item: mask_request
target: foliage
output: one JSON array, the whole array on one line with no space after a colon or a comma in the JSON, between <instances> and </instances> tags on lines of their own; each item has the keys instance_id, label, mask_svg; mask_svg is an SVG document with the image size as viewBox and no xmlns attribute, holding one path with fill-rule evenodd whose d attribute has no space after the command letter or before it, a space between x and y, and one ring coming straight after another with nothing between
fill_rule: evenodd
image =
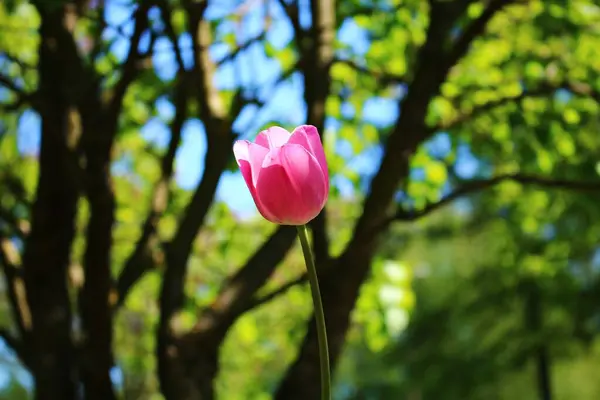
<instances>
[{"instance_id":1,"label":"foliage","mask_svg":"<svg viewBox=\"0 0 600 400\"><path fill-rule=\"evenodd\" d=\"M263 399L316 399L318 374L310 299L293 230L273 226L257 216L231 153L232 140L250 138L267 125L314 124L322 133L333 185L326 211L311 224L328 321L337 399L595 399L600 387L592 377L600 358L599 194L600 8L594 1L431 0L190 2L14 0L0 4L0 262L4 275L0 311L2 398L74 399L78 387L86 399Z\"/></svg>"}]
</instances>

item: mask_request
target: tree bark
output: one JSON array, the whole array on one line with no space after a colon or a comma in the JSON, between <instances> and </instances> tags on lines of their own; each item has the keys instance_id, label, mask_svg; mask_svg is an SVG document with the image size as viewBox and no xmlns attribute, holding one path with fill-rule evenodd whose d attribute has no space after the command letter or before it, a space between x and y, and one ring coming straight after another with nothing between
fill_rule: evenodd
<instances>
[{"instance_id":1,"label":"tree bark","mask_svg":"<svg viewBox=\"0 0 600 400\"><path fill-rule=\"evenodd\" d=\"M535 343L533 351L533 357L536 370L536 376L537 388L540 400L552 400L551 376L550 359L548 349L541 336L544 324L543 307L539 284L533 280L525 284L528 291L526 301L526 323L530 332L535 338Z\"/></svg>"},{"instance_id":2,"label":"tree bark","mask_svg":"<svg viewBox=\"0 0 600 400\"><path fill-rule=\"evenodd\" d=\"M30 364L35 383L35 398L41 400L70 400L75 398L75 384L76 380L74 351L71 341L71 310L67 285L67 271L70 261L70 251L75 232L75 215L79 192L77 159L75 148L81 129L79 114L73 96L79 71L72 70L77 64L76 49L65 23L66 15L64 7L48 7L41 2L37 7L41 15L39 59L39 88L41 124L41 146L39 159L40 171L31 220L31 231L25 246L23 261L27 298L32 316L32 330L27 344L32 355Z\"/></svg>"},{"instance_id":3,"label":"tree bark","mask_svg":"<svg viewBox=\"0 0 600 400\"><path fill-rule=\"evenodd\" d=\"M115 201L110 174L110 152L112 141L110 131L101 131L90 130L85 133L85 150L86 156L85 189L90 207L90 215L86 235L86 248L84 256L84 268L85 280L80 295L80 309L84 338L81 355L81 370L86 400L106 400L115 399L115 395L110 377L110 370L113 364L112 351L112 313L109 299L112 287L111 267L112 231L114 221ZM92 119L99 127L103 126L100 121Z\"/></svg>"},{"instance_id":4,"label":"tree bark","mask_svg":"<svg viewBox=\"0 0 600 400\"><path fill-rule=\"evenodd\" d=\"M329 343L331 366L334 370L343 346L350 321L350 315L358 295L360 287L367 275L376 250L381 228L393 212L394 196L401 182L408 177L410 158L416 149L430 134L426 125L425 118L429 103L437 93L451 67L464 55L473 39L484 30L486 23L496 11L510 1L496 0L491 3L479 19L472 23L449 51L445 49L450 30L456 20L466 10L467 2L431 3L430 18L426 42L419 51L414 76L406 96L399 105L399 117L386 144L386 150L379 169L371 183L371 188L363 207L363 212L356 225L352 238L345 251L338 261L337 271L329 272L320 277ZM314 321L312 321L299 354L284 378L275 396L277 400L317 399L320 392L318 360L318 344Z\"/></svg>"},{"instance_id":5,"label":"tree bark","mask_svg":"<svg viewBox=\"0 0 600 400\"><path fill-rule=\"evenodd\" d=\"M185 356L180 350L179 338L183 334L175 332L173 328L177 314L183 306L185 298L184 285L187 268L187 264L194 240L202 224L212 202L220 176L226 165L227 157L225 151L230 152L229 144L221 143L207 155L204 176L191 201L187 208L176 235L166 248L166 268L160 294L160 308L161 312L157 336L157 351L159 379L162 392L167 399L211 399L211 391L201 391L199 385L191 384L187 370ZM208 377L212 377L214 368L216 373L216 360L213 366L208 366L202 370ZM198 352L193 349L192 354Z\"/></svg>"},{"instance_id":6,"label":"tree bark","mask_svg":"<svg viewBox=\"0 0 600 400\"><path fill-rule=\"evenodd\" d=\"M550 376L551 376L549 355L546 347L542 345L537 350L536 360L537 368L537 373L538 389L541 400L552 400L551 382Z\"/></svg>"},{"instance_id":7,"label":"tree bark","mask_svg":"<svg viewBox=\"0 0 600 400\"><path fill-rule=\"evenodd\" d=\"M185 297L184 286L188 262L194 240L202 226L212 203L218 183L230 157L234 137L231 127L234 120L229 117L222 101L214 85L214 72L216 67L208 54L208 49L211 43L211 31L210 22L203 17L208 2L186 3L193 44L194 61L193 76L199 106L199 113L206 130L207 152L203 177L184 213L173 239L166 245L165 254L166 267L160 293L160 318L157 333L157 344L158 372L161 391L167 399L211 399L213 395L212 381L217 372L218 345L211 347L211 343L203 344L204 350L200 350L192 346L182 344L183 333L174 329L176 319L184 304ZM198 370L202 372L197 376L193 373ZM167 11L167 6L163 6L163 12ZM190 359L195 359L196 363L191 363Z\"/></svg>"}]
</instances>

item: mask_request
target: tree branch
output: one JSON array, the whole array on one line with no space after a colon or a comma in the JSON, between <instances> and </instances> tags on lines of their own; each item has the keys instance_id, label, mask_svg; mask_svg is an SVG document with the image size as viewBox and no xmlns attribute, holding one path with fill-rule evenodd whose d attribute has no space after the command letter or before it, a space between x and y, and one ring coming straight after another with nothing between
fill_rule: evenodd
<instances>
[{"instance_id":1,"label":"tree branch","mask_svg":"<svg viewBox=\"0 0 600 400\"><path fill-rule=\"evenodd\" d=\"M159 7L167 36L171 42L178 68L175 91L173 98L175 109L175 115L170 126L171 135L167 149L161 160L161 175L153 190L150 210L143 224L142 233L133 251L126 261L117 281L117 308L124 304L128 294L131 289L144 273L156 266L163 255L162 246L156 234L158 223L168 204L170 194L169 185L174 172L174 161L181 139L183 126L188 116L189 88L190 76L186 71L181 49L179 45L177 35L172 25L170 17L171 7L166 3L160 3Z\"/></svg>"},{"instance_id":2,"label":"tree branch","mask_svg":"<svg viewBox=\"0 0 600 400\"><path fill-rule=\"evenodd\" d=\"M19 359L19 360L23 365L27 366L28 364L26 351L22 341L14 337L8 330L0 328L0 338L5 342L7 346L13 350Z\"/></svg>"},{"instance_id":3,"label":"tree branch","mask_svg":"<svg viewBox=\"0 0 600 400\"><path fill-rule=\"evenodd\" d=\"M171 9L168 3L164 3L159 3L158 7L159 7L162 19L165 25L165 31L168 37L171 42L179 70L179 74L182 74L186 71L182 53L175 30L171 22Z\"/></svg>"},{"instance_id":4,"label":"tree branch","mask_svg":"<svg viewBox=\"0 0 600 400\"><path fill-rule=\"evenodd\" d=\"M129 87L139 73L139 61L142 56L139 47L142 35L148 28L148 10L151 5L151 1L141 1L133 14L134 31L129 43L130 48L123 64L120 78L112 89L107 93L106 102L102 102L103 96L96 96L99 81L96 76L87 76L84 83L90 92L80 100L79 105L82 117L83 131L81 143L86 160L82 183L90 208L90 215L86 231L86 245L83 259L84 281L78 296L84 338L81 344L80 363L85 398L108 400L116 398L110 375L110 370L114 364L112 348L113 336L113 320L114 286L111 269L113 243L112 238L116 204L110 169L111 157L123 103L123 99ZM150 39L150 49L155 38L153 34Z\"/></svg>"},{"instance_id":5,"label":"tree branch","mask_svg":"<svg viewBox=\"0 0 600 400\"><path fill-rule=\"evenodd\" d=\"M227 330L239 315L248 310L247 306L256 292L271 275L292 246L296 237L296 228L287 226L280 226L269 238L253 255L242 268L228 280L209 309L205 310L196 325L195 331L201 334L208 329L218 331L223 337Z\"/></svg>"},{"instance_id":6,"label":"tree branch","mask_svg":"<svg viewBox=\"0 0 600 400\"><path fill-rule=\"evenodd\" d=\"M7 59L8 61L13 63L19 66L19 68L23 71L28 70L32 70L36 68L36 66L28 63L8 53L4 53L6 54L3 54L3 58Z\"/></svg>"},{"instance_id":7,"label":"tree branch","mask_svg":"<svg viewBox=\"0 0 600 400\"><path fill-rule=\"evenodd\" d=\"M88 87L83 65L73 36L74 22L72 4L55 7L42 0L33 1L41 18L39 30L40 39L38 71L39 83L36 95L40 99L41 132L42 139L39 155L39 173L34 202L31 213L31 228L23 253L23 279L25 283L27 303L31 312L32 324L35 328L30 331L27 346L30 353L35 355L31 360L31 369L36 385L36 397L50 399L73 399L77 390L73 378L76 366L75 354L72 338L72 308L67 278L71 255L71 248L76 232L75 220L81 187L78 178L79 165L74 143L78 141L82 128L79 106L80 96L85 95Z\"/></svg>"},{"instance_id":8,"label":"tree branch","mask_svg":"<svg viewBox=\"0 0 600 400\"><path fill-rule=\"evenodd\" d=\"M22 88L17 85L14 81L8 77L4 75L0 74L0 85L11 91L16 95L16 99L10 103L4 103L0 104L0 107L2 107L2 111L7 113L16 111L23 105L29 102L35 107L39 106L35 100L35 94L27 92Z\"/></svg>"},{"instance_id":9,"label":"tree branch","mask_svg":"<svg viewBox=\"0 0 600 400\"><path fill-rule=\"evenodd\" d=\"M398 186L408 177L411 156L417 148L428 136L425 117L431 100L436 96L450 69L464 53L470 44L469 36L464 36L460 44L442 62L439 55L444 54L448 36L465 6L459 2L437 2L430 7L430 17L426 41L418 53L414 76L407 93L400 101L401 111L394 127L385 144L385 151L377 173L371 182L370 190L363 205L363 213L356 222L352 237L341 256L335 263L344 268L344 279L340 280L336 273L320 275L324 309L327 321L330 357L333 369L341 351L350 321L350 315L362 283L367 276L372 259L377 247L379 236L372 233L388 218ZM318 372L309 366L318 364L318 345L314 320L310 324L298 357L287 373L275 397L282 400L292 400L318 397ZM473 28L469 33L477 33Z\"/></svg>"},{"instance_id":10,"label":"tree branch","mask_svg":"<svg viewBox=\"0 0 600 400\"><path fill-rule=\"evenodd\" d=\"M129 51L122 67L121 77L112 90L112 94L107 108L107 112L111 119L117 119L122 106L122 101L129 86L136 77L139 71L139 67L138 63L140 59L141 55L139 51L139 44L143 33L147 30L149 25L148 13L151 3L147 0L143 0L139 5L133 16L135 23L134 31L130 41Z\"/></svg>"},{"instance_id":11,"label":"tree branch","mask_svg":"<svg viewBox=\"0 0 600 400\"><path fill-rule=\"evenodd\" d=\"M22 345L19 340L9 333L7 329L1 328L0 329L0 338L5 341L6 344L11 348L18 354L20 350Z\"/></svg>"},{"instance_id":12,"label":"tree branch","mask_svg":"<svg viewBox=\"0 0 600 400\"><path fill-rule=\"evenodd\" d=\"M335 21L335 0L310 1L311 13L313 22L307 33L292 19L296 38L308 37L309 41L301 40L297 45L301 60L300 67L304 77L304 98L307 108L306 123L315 126L322 137L325 127L325 103L330 93L331 83L330 70L334 59ZM313 247L317 268L329 262L330 256L329 252L330 242L327 232L327 207L309 224L313 235ZM290 8L290 18L297 18L297 5L293 14Z\"/></svg>"},{"instance_id":13,"label":"tree branch","mask_svg":"<svg viewBox=\"0 0 600 400\"><path fill-rule=\"evenodd\" d=\"M249 48L249 47L257 42L264 40L266 36L267 31L262 31L261 33L250 39L249 39L244 43L235 48L232 52L229 53L216 62L219 67L220 66L234 59L243 51Z\"/></svg>"},{"instance_id":14,"label":"tree branch","mask_svg":"<svg viewBox=\"0 0 600 400\"><path fill-rule=\"evenodd\" d=\"M513 174L503 174L489 179L473 180L463 184L437 202L430 203L420 210L410 210L400 209L380 227L380 230L386 229L393 221L413 221L423 217L456 200L461 197L469 195L492 187L506 181L513 181L518 183L538 186L547 188L578 191L585 192L600 192L600 181L596 182L581 182L530 175L517 173Z\"/></svg>"},{"instance_id":15,"label":"tree branch","mask_svg":"<svg viewBox=\"0 0 600 400\"><path fill-rule=\"evenodd\" d=\"M467 52L473 41L482 34L483 34L489 21L501 10L510 4L519 2L520 1L525 2L528 0L490 0L481 15L469 24L455 42L453 47L450 50L445 60L446 68L449 69L457 63ZM468 1L465 5L468 5Z\"/></svg>"},{"instance_id":16,"label":"tree branch","mask_svg":"<svg viewBox=\"0 0 600 400\"><path fill-rule=\"evenodd\" d=\"M0 103L0 113L9 114L7 113L12 113L16 111L22 106L24 105L25 101L24 97L19 96L19 98L15 101L14 101L9 104L5 103Z\"/></svg>"},{"instance_id":17,"label":"tree branch","mask_svg":"<svg viewBox=\"0 0 600 400\"><path fill-rule=\"evenodd\" d=\"M89 217L86 228L86 240L83 261L84 280L79 295L79 307L84 335L81 348L80 359L81 373L85 398L92 400L105 400L116 399L110 377L110 370L114 364L112 348L113 328L111 297L114 283L112 278L111 269L113 243L112 238L116 204L110 169L111 156L116 129L111 120L106 121L106 125L99 123L95 124L97 116L89 121L84 120L83 148L86 159L84 174L84 187L89 206ZM102 115L101 110L97 110L98 115Z\"/></svg>"},{"instance_id":18,"label":"tree branch","mask_svg":"<svg viewBox=\"0 0 600 400\"><path fill-rule=\"evenodd\" d=\"M190 24L194 43L195 68L194 66L201 117L205 125L208 149L205 161L206 167L200 183L197 188L180 221L177 231L172 240L167 246L166 260L167 264L161 292L161 315L163 334L168 334L168 321L173 313L180 307L183 301L183 284L186 272L186 266L193 242L202 224L211 204L220 176L226 165L227 154L230 150L229 146L232 140L232 136L225 120L225 112L219 95L213 85L214 66L208 54L208 48L210 44L210 30L209 21L203 20L203 14L206 7L206 2L193 5L189 5L188 14L191 20Z\"/></svg>"},{"instance_id":19,"label":"tree branch","mask_svg":"<svg viewBox=\"0 0 600 400\"><path fill-rule=\"evenodd\" d=\"M452 120L446 122L442 122L429 128L428 129L429 134L452 129L463 123L473 119L497 108L514 102L518 102L526 98L542 97L547 96L559 88L545 85L541 87L531 90L525 90L520 94L516 96L506 97L491 101L479 106L474 107L470 112L462 114Z\"/></svg>"},{"instance_id":20,"label":"tree branch","mask_svg":"<svg viewBox=\"0 0 600 400\"><path fill-rule=\"evenodd\" d=\"M174 163L177 150L181 141L182 129L188 114L189 91L185 74L182 69L182 62L177 87L174 95L175 115L170 127L171 135L167 149L161 160L161 175L153 190L150 210L144 222L141 235L137 242L134 250L126 261L117 281L117 291L118 297L116 307L123 305L130 290L141 277L146 272L158 264L158 260L162 252L156 232L159 221L167 207L170 195L169 185L174 171Z\"/></svg>"},{"instance_id":21,"label":"tree branch","mask_svg":"<svg viewBox=\"0 0 600 400\"><path fill-rule=\"evenodd\" d=\"M352 60L339 58L335 58L333 62L347 65L356 71L366 75L372 76L374 78L382 85L387 85L393 83L405 83L404 77L399 75L393 74L388 73L384 71L377 71L371 70L366 67L359 64Z\"/></svg>"},{"instance_id":22,"label":"tree branch","mask_svg":"<svg viewBox=\"0 0 600 400\"><path fill-rule=\"evenodd\" d=\"M285 13L289 19L292 25L295 35L294 37L297 47L302 50L304 37L306 36L306 32L300 24L299 17L298 0L291 0L290 4L288 4L283 0L277 0Z\"/></svg>"},{"instance_id":23,"label":"tree branch","mask_svg":"<svg viewBox=\"0 0 600 400\"><path fill-rule=\"evenodd\" d=\"M28 95L27 94L23 89L16 85L16 83L8 77L0 74L0 85L1 85L10 90L14 92L21 97L25 97Z\"/></svg>"},{"instance_id":24,"label":"tree branch","mask_svg":"<svg viewBox=\"0 0 600 400\"><path fill-rule=\"evenodd\" d=\"M450 121L441 123L429 128L429 134L454 128L465 122L491 111L498 107L512 103L521 101L527 98L545 98L560 89L566 90L580 96L587 96L600 103L600 93L587 84L579 82L566 82L560 85L555 85L547 83L543 83L538 87L531 90L525 90L520 94L516 96L502 98L488 102L482 105L473 108L470 112L462 114Z\"/></svg>"},{"instance_id":25,"label":"tree branch","mask_svg":"<svg viewBox=\"0 0 600 400\"><path fill-rule=\"evenodd\" d=\"M300 53L300 67L304 77L304 98L307 108L307 123L316 127L323 136L325 124L325 103L331 91L331 82L330 69L334 61L334 46L336 23L336 2L332 0L311 0L310 5L312 20L312 24L308 32L303 31L299 24L298 15L298 8L288 10L288 14L293 24L297 41L296 45ZM275 398L289 399L296 395L302 398L318 398L317 385L312 381L308 384L311 388L299 389L305 382L299 384L297 375L307 368L302 365L313 361L299 355L293 366L289 369L278 390ZM330 245L327 230L327 209L325 208L309 225L312 231L314 254L318 270L323 271L324 266L330 264Z\"/></svg>"},{"instance_id":26,"label":"tree branch","mask_svg":"<svg viewBox=\"0 0 600 400\"><path fill-rule=\"evenodd\" d=\"M244 312L252 310L265 304L285 293L290 289L298 285L306 283L308 278L306 272L298 277L286 283L266 294L260 297L255 298L249 303L247 305Z\"/></svg>"},{"instance_id":27,"label":"tree branch","mask_svg":"<svg viewBox=\"0 0 600 400\"><path fill-rule=\"evenodd\" d=\"M215 66L210 57L208 51L211 44L211 23L203 17L208 3L204 1L199 3L186 2L186 6L192 38L195 64L193 68L200 115L206 130L207 149L204 173L201 180L184 212L174 237L166 246L166 266L160 292L160 316L157 334L157 356L159 360L159 379L162 392L168 398L185 396L186 391L180 385L182 379L179 361L168 349L175 344L176 336L173 331L171 320L184 304L184 284L187 271L187 264L192 248L193 242L203 224L212 203L219 180L231 156L231 148L234 137L231 127L236 116L228 116L218 92L214 85L214 76Z\"/></svg>"},{"instance_id":28,"label":"tree branch","mask_svg":"<svg viewBox=\"0 0 600 400\"><path fill-rule=\"evenodd\" d=\"M1 207L0 208L0 220L10 228L12 234L20 238L20 239L24 239L28 232L28 221L20 220L9 211Z\"/></svg>"}]
</instances>

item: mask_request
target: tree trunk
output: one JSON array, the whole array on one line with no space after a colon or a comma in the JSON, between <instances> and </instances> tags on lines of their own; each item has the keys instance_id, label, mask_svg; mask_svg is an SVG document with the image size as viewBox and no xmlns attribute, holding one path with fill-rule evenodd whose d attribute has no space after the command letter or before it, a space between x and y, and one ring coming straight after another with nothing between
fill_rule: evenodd
<instances>
[{"instance_id":1,"label":"tree trunk","mask_svg":"<svg viewBox=\"0 0 600 400\"><path fill-rule=\"evenodd\" d=\"M368 272L368 262L364 257L368 255L363 252L363 257L355 259L351 264L348 259L338 261L340 266L330 273L319 276L327 329L329 350L332 371L334 370L345 341L345 337L349 326L351 312L354 306L360 287ZM318 399L320 394L320 371L315 318L311 318L308 331L303 342L300 353L284 378L274 398L278 400L293 400ZM342 265L348 272L342 275L336 273Z\"/></svg>"},{"instance_id":2,"label":"tree trunk","mask_svg":"<svg viewBox=\"0 0 600 400\"><path fill-rule=\"evenodd\" d=\"M537 373L538 389L541 400L552 400L551 382L551 378L550 363L548 352L545 346L542 345L538 348L536 358Z\"/></svg>"},{"instance_id":3,"label":"tree trunk","mask_svg":"<svg viewBox=\"0 0 600 400\"><path fill-rule=\"evenodd\" d=\"M367 275L377 247L378 238L387 221L394 215L393 206L395 195L402 181L407 177L410 170L410 160L416 148L427 139L431 133L426 124L426 115L430 102L437 94L449 71L467 52L471 43L484 29L494 14L511 1L498 0L489 4L482 14L467 27L448 50L447 43L450 31L458 18L465 12L468 2L430 2L430 18L426 42L419 51L417 60L414 66L415 73L406 96L399 106L399 117L385 145L385 153L378 171L371 183L369 193L364 203L363 212L357 223L351 240L338 262L337 272L329 273L320 280L323 291L331 364L333 369L341 351L349 324L349 319L361 285ZM318 344L313 322L306 336L300 353L285 377L276 395L279 400L308 399L318 399L320 391L318 361ZM314 7L321 2L312 1Z\"/></svg>"},{"instance_id":4,"label":"tree trunk","mask_svg":"<svg viewBox=\"0 0 600 400\"><path fill-rule=\"evenodd\" d=\"M537 388L540 400L552 400L550 360L547 347L540 335L543 329L544 322L542 300L539 285L536 281L531 281L527 286L529 290L527 294L526 307L526 323L531 334L534 335L536 341L533 354L535 363Z\"/></svg>"},{"instance_id":5,"label":"tree trunk","mask_svg":"<svg viewBox=\"0 0 600 400\"><path fill-rule=\"evenodd\" d=\"M206 156L206 166L202 180L185 213L176 235L166 248L166 265L160 295L160 318L157 333L157 356L159 363L159 379L161 391L168 400L190 399L212 399L212 388L200 387L196 379L202 379L203 374L216 375L217 364L218 344L202 343L202 346L209 350L208 363L199 363L198 368L185 358L197 354L199 349L189 346L182 350L181 339L184 335L175 328L176 320L185 300L184 286L188 261L194 240L209 210L222 172L226 165L227 155L230 150L230 141L213 144L212 153ZM193 375L198 369L202 371L197 377ZM204 359L198 354L200 360Z\"/></svg>"},{"instance_id":6,"label":"tree trunk","mask_svg":"<svg viewBox=\"0 0 600 400\"><path fill-rule=\"evenodd\" d=\"M90 217L87 229L84 265L85 280L80 296L80 308L84 338L81 361L82 377L86 400L110 400L115 398L109 371L113 365L112 352L112 317L109 298L112 285L111 268L112 231L114 220L115 201L111 186L110 171L110 144L90 140L86 145L87 166L86 171L86 193L90 206ZM85 136L92 135L99 138L110 136L106 130L97 136L94 131L88 131Z\"/></svg>"},{"instance_id":7,"label":"tree trunk","mask_svg":"<svg viewBox=\"0 0 600 400\"><path fill-rule=\"evenodd\" d=\"M171 400L185 399L190 400L211 400L215 399L214 386L214 381L218 373L218 359L219 345L222 341L222 337L216 336L207 337L193 336L187 336L179 340L170 337L162 336L158 339L164 342L159 344L159 348L164 349L158 356L159 374L162 392L166 399ZM211 331L210 335L215 334Z\"/></svg>"},{"instance_id":8,"label":"tree trunk","mask_svg":"<svg viewBox=\"0 0 600 400\"><path fill-rule=\"evenodd\" d=\"M72 84L76 82L77 72L72 70L72 57L76 52L72 38L64 25L65 15L62 7L47 7L42 4L39 9L41 15L39 59L39 110L41 117L40 173L32 213L31 231L25 246L23 262L27 296L32 318L32 331L27 344L31 354L31 370L35 383L35 398L41 400L70 400L76 397L76 381L74 351L71 341L71 309L67 284L67 270L70 263L70 251L75 232L75 214L79 194L77 158L75 154L75 148L81 129L79 113L73 100Z\"/></svg>"}]
</instances>

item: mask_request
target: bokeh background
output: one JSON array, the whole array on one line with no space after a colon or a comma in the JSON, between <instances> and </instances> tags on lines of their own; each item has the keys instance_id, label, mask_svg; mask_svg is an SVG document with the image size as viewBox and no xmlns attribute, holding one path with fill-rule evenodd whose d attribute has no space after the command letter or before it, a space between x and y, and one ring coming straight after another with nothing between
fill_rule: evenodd
<instances>
[{"instance_id":1,"label":"bokeh background","mask_svg":"<svg viewBox=\"0 0 600 400\"><path fill-rule=\"evenodd\" d=\"M331 193L325 211L310 225L324 299L334 371L335 399L394 400L538 399L591 400L600 398L600 9L595 0L87 0L5 0L0 3L0 262L2 269L0 313L0 399L147 399L306 400L319 398L318 362L310 296L294 228L273 226L259 216L231 153L233 139L251 139L268 126L314 125L321 131L330 169Z\"/></svg>"}]
</instances>

